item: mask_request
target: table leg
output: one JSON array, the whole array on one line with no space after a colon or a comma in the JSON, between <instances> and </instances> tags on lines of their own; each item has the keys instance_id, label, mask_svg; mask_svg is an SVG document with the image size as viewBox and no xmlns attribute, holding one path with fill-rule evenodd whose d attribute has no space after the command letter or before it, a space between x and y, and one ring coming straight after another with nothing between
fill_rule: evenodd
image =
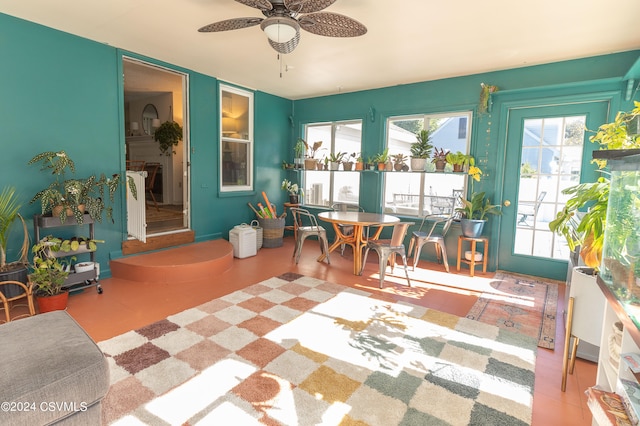
<instances>
[{"instance_id":1,"label":"table leg","mask_svg":"<svg viewBox=\"0 0 640 426\"><path fill-rule=\"evenodd\" d=\"M355 237L351 235L345 235L341 232L339 224L333 223L333 226L336 237L335 241L329 246L328 252L331 253L343 244L351 245L354 249L354 254L356 250L356 244ZM318 262L322 262L325 258L327 254L323 253L317 259Z\"/></svg>"},{"instance_id":2,"label":"table leg","mask_svg":"<svg viewBox=\"0 0 640 426\"><path fill-rule=\"evenodd\" d=\"M483 273L486 274L488 258L488 239L483 242L484 247L483 264Z\"/></svg>"}]
</instances>

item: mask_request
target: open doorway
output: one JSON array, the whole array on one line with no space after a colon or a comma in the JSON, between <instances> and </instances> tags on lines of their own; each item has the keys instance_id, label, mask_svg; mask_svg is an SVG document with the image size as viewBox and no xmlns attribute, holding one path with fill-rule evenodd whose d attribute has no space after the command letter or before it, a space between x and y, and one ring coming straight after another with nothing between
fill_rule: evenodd
<instances>
[{"instance_id":1,"label":"open doorway","mask_svg":"<svg viewBox=\"0 0 640 426\"><path fill-rule=\"evenodd\" d=\"M130 237L144 242L148 236L179 232L189 229L189 213L188 126L186 90L188 82L185 74L134 59L123 57L124 88L124 107L127 172L140 172L140 183L138 187L138 202L127 205ZM154 137L155 132L167 122L176 123L182 128L182 141L167 150L163 153ZM136 220L132 218L136 215L143 220L137 220L138 225L131 226Z\"/></svg>"}]
</instances>

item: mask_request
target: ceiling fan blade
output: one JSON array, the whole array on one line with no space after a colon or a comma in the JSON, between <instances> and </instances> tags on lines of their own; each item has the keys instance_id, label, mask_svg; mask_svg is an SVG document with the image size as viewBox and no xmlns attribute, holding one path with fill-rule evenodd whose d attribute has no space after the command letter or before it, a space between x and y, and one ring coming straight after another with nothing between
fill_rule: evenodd
<instances>
[{"instance_id":1,"label":"ceiling fan blade","mask_svg":"<svg viewBox=\"0 0 640 426\"><path fill-rule=\"evenodd\" d=\"M299 25L305 30L314 34L331 37L354 37L363 35L367 32L367 28L362 24L355 20L346 16L335 13L327 12L318 12L305 15L299 18Z\"/></svg>"},{"instance_id":2,"label":"ceiling fan blade","mask_svg":"<svg viewBox=\"0 0 640 426\"><path fill-rule=\"evenodd\" d=\"M271 10L273 7L271 3L267 0L234 0L236 1L247 6L255 8L261 10Z\"/></svg>"},{"instance_id":3,"label":"ceiling fan blade","mask_svg":"<svg viewBox=\"0 0 640 426\"><path fill-rule=\"evenodd\" d=\"M291 53L297 46L299 42L300 38L299 30L294 38L284 43L279 43L269 39L267 40L273 49L280 53L285 54Z\"/></svg>"},{"instance_id":4,"label":"ceiling fan blade","mask_svg":"<svg viewBox=\"0 0 640 426\"><path fill-rule=\"evenodd\" d=\"M337 0L284 0L284 6L292 12L299 13L311 13L320 11L333 4Z\"/></svg>"},{"instance_id":5,"label":"ceiling fan blade","mask_svg":"<svg viewBox=\"0 0 640 426\"><path fill-rule=\"evenodd\" d=\"M260 24L264 18L250 17L244 17L242 18L235 18L221 21L210 24L198 29L199 32L216 32L233 30L245 28L254 26Z\"/></svg>"}]
</instances>

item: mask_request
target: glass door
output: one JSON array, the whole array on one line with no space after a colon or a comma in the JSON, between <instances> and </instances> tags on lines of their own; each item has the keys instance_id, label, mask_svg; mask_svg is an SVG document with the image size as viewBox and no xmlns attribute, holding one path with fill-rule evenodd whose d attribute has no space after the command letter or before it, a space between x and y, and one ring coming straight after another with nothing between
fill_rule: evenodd
<instances>
[{"instance_id":1,"label":"glass door","mask_svg":"<svg viewBox=\"0 0 640 426\"><path fill-rule=\"evenodd\" d=\"M565 240L550 231L548 225L563 207L568 197L562 191L581 182L594 179L595 167L590 164L591 152L599 147L589 142L589 129L595 129L607 119L608 101L577 104L511 109L508 114L508 124L504 181L504 204L499 241L498 268L501 269L562 280L566 277L569 250Z\"/></svg>"}]
</instances>

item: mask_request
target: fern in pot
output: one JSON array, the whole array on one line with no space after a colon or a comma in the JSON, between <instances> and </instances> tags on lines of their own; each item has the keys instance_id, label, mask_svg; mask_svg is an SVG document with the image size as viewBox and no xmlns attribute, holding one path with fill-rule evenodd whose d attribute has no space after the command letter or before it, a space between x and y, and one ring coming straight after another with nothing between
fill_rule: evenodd
<instances>
[{"instance_id":1,"label":"fern in pot","mask_svg":"<svg viewBox=\"0 0 640 426\"><path fill-rule=\"evenodd\" d=\"M161 153L168 156L176 152L172 150L179 142L183 140L183 129L176 121L164 121L154 133L154 139L158 142Z\"/></svg>"}]
</instances>

